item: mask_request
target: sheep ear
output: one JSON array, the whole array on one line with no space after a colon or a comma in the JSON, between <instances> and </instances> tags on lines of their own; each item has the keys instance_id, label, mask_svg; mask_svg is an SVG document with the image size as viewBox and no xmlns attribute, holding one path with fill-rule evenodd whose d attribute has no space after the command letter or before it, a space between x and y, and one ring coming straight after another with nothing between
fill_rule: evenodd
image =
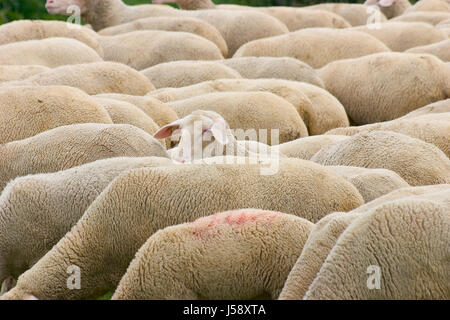
<instances>
[{"instance_id":1,"label":"sheep ear","mask_svg":"<svg viewBox=\"0 0 450 320\"><path fill-rule=\"evenodd\" d=\"M224 145L228 143L227 130L227 126L226 122L222 119L216 119L213 124L210 130L211 130L212 134L216 140L220 143Z\"/></svg>"},{"instance_id":2,"label":"sheep ear","mask_svg":"<svg viewBox=\"0 0 450 320\"><path fill-rule=\"evenodd\" d=\"M159 129L154 135L155 138L160 139L166 138L172 136L174 132L175 131L181 127L182 122L181 120L177 120Z\"/></svg>"},{"instance_id":3,"label":"sheep ear","mask_svg":"<svg viewBox=\"0 0 450 320\"><path fill-rule=\"evenodd\" d=\"M380 0L378 3L380 6L387 7L391 6L396 0Z\"/></svg>"}]
</instances>

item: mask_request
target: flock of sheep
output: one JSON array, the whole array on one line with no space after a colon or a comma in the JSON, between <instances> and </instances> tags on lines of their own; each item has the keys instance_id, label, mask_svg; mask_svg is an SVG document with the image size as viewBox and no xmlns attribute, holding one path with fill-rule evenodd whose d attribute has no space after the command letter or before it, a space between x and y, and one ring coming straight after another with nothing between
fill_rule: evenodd
<instances>
[{"instance_id":1,"label":"flock of sheep","mask_svg":"<svg viewBox=\"0 0 450 320\"><path fill-rule=\"evenodd\" d=\"M53 14L79 13L87 26L57 21L15 21L0 27L0 299L92 299L114 291L112 299L450 299L450 2L446 0L421 0L412 6L407 0L367 0L365 4L329 3L300 8L215 5L209 0L176 0L181 10L162 4L127 6L120 0L47 0L46 9Z\"/></svg>"}]
</instances>

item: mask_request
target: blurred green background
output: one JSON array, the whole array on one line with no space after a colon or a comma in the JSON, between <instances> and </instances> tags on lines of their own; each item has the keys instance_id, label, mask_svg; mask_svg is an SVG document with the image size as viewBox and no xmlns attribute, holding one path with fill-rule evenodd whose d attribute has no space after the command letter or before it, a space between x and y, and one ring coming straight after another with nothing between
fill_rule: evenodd
<instances>
[{"instance_id":1,"label":"blurred green background","mask_svg":"<svg viewBox=\"0 0 450 320\"><path fill-rule=\"evenodd\" d=\"M45 0L0 0L0 24L15 20L24 19L42 19L46 20L55 19L59 19L64 20L65 18L61 16L54 16L47 13L45 9ZM296 6L302 6L324 2L340 2L361 3L365 0L356 1L358 0L212 0L216 3L224 3L257 6L273 6L277 5ZM124 0L124 2L131 5L138 4L148 4L152 2L149 0Z\"/></svg>"}]
</instances>

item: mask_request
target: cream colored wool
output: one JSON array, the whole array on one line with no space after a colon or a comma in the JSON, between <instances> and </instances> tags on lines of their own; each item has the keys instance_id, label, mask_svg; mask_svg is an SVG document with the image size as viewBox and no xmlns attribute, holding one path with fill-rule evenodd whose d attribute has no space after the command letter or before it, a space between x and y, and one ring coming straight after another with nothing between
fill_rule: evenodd
<instances>
[{"instance_id":1,"label":"cream colored wool","mask_svg":"<svg viewBox=\"0 0 450 320\"><path fill-rule=\"evenodd\" d=\"M150 92L149 95L166 102L181 100L191 98L197 96L215 92L229 92L238 91L242 92L255 91L269 92L275 94L291 103L297 110L308 130L308 134L319 134L329 130L326 129L349 125L343 106L334 98L335 101L324 101L325 99L315 98L325 95L332 96L324 90L319 89L311 93L308 87L306 89L303 83L296 82L279 79L221 79L219 80L209 81L190 86L179 88L165 88ZM313 104L309 96L315 99ZM309 87L315 87L310 84Z\"/></svg>"},{"instance_id":2,"label":"cream colored wool","mask_svg":"<svg viewBox=\"0 0 450 320\"><path fill-rule=\"evenodd\" d=\"M2 82L23 80L36 74L46 71L50 70L50 68L44 66L36 65L0 65L0 86Z\"/></svg>"},{"instance_id":3,"label":"cream colored wool","mask_svg":"<svg viewBox=\"0 0 450 320\"><path fill-rule=\"evenodd\" d=\"M156 88L168 88L166 87L176 88L183 87L210 80L220 79L224 79L228 78L233 79L241 78L241 75L233 69L215 61L171 61L173 62L162 63L141 71L141 73L145 76L154 84Z\"/></svg>"},{"instance_id":4,"label":"cream colored wool","mask_svg":"<svg viewBox=\"0 0 450 320\"><path fill-rule=\"evenodd\" d=\"M417 2L412 6L405 11L405 15L412 12L423 11L429 12L427 11L436 12L450 12L450 4L445 0L421 0Z\"/></svg>"},{"instance_id":5,"label":"cream colored wool","mask_svg":"<svg viewBox=\"0 0 450 320\"><path fill-rule=\"evenodd\" d=\"M319 72L325 83L326 89L342 103L351 121L357 125L379 122L395 119L426 105L450 97L450 69L439 59L434 56L425 54L399 53L381 53L355 59L350 59L333 62L323 68Z\"/></svg>"},{"instance_id":6,"label":"cream colored wool","mask_svg":"<svg viewBox=\"0 0 450 320\"><path fill-rule=\"evenodd\" d=\"M68 38L49 38L41 40L31 40L11 43L0 46L0 65L40 65L52 68L64 65L96 62L103 61L97 52L85 44L77 40Z\"/></svg>"},{"instance_id":7,"label":"cream colored wool","mask_svg":"<svg viewBox=\"0 0 450 320\"><path fill-rule=\"evenodd\" d=\"M238 71L241 76L248 79L271 78L281 79L305 82L321 87L325 86L315 70L305 63L294 58L288 57L244 57L221 60L217 61Z\"/></svg>"},{"instance_id":8,"label":"cream colored wool","mask_svg":"<svg viewBox=\"0 0 450 320\"><path fill-rule=\"evenodd\" d=\"M336 174L322 166L303 160L286 158L280 160L278 173L267 176L261 175L261 164L194 164L178 165L161 168L147 168L131 170L115 179L90 206L81 219L64 238L29 270L20 276L16 287L0 298L5 299L21 299L31 294L40 299L73 299L97 297L115 288L128 267L136 252L154 232L166 227L191 221L218 212L243 208L253 208L278 211L295 215L315 222L325 215L335 211L349 211L364 203L355 187ZM75 264L82 270L83 284L80 290L67 290L67 268Z\"/></svg>"},{"instance_id":9,"label":"cream colored wool","mask_svg":"<svg viewBox=\"0 0 450 320\"><path fill-rule=\"evenodd\" d=\"M64 85L78 88L91 95L103 93L120 93L136 95L144 95L155 88L151 82L144 76L135 70L121 63L109 62L95 62L86 64L78 64L58 67L47 71L42 72L30 77L25 80L17 82L6 83L3 85L28 85L45 86Z\"/></svg>"},{"instance_id":10,"label":"cream colored wool","mask_svg":"<svg viewBox=\"0 0 450 320\"><path fill-rule=\"evenodd\" d=\"M360 57L375 53L390 51L388 47L379 40L372 36L363 32L347 29L317 28L308 28L287 34L263 39L255 40L248 43L239 48L233 57L235 58L251 56L292 57L300 60L308 64L314 68L319 68L331 62L337 60Z\"/></svg>"},{"instance_id":11,"label":"cream colored wool","mask_svg":"<svg viewBox=\"0 0 450 320\"><path fill-rule=\"evenodd\" d=\"M213 60L222 59L223 57L218 47L212 42L206 39L191 33L183 32L176 32L153 30L137 31L111 36L103 36L99 38L100 43L104 51L104 59L110 61L114 61L122 63L132 67L138 70L142 70L160 63L179 60Z\"/></svg>"},{"instance_id":12,"label":"cream colored wool","mask_svg":"<svg viewBox=\"0 0 450 320\"><path fill-rule=\"evenodd\" d=\"M81 123L97 123L112 124L112 120L104 108L88 95L78 89L64 86L54 86L52 87L4 87L0 88L0 144L28 138L48 130L62 126Z\"/></svg>"},{"instance_id":13,"label":"cream colored wool","mask_svg":"<svg viewBox=\"0 0 450 320\"><path fill-rule=\"evenodd\" d=\"M349 139L349 137L342 135L317 135L313 136L301 138L278 145L281 153L287 157L309 160L322 148L332 143Z\"/></svg>"},{"instance_id":14,"label":"cream colored wool","mask_svg":"<svg viewBox=\"0 0 450 320\"><path fill-rule=\"evenodd\" d=\"M314 224L304 219L292 215L271 211L252 209L243 209L211 215L192 222L169 227L159 231L149 238L137 253L120 282L112 298L114 300L171 299L249 299L260 297L277 299L287 277L295 263Z\"/></svg>"},{"instance_id":15,"label":"cream colored wool","mask_svg":"<svg viewBox=\"0 0 450 320\"><path fill-rule=\"evenodd\" d=\"M428 11L415 11L417 12L413 12L399 16L391 20L392 22L396 21L413 22L425 22L433 25L437 25L443 21L450 19L450 12Z\"/></svg>"},{"instance_id":16,"label":"cream colored wool","mask_svg":"<svg viewBox=\"0 0 450 320\"><path fill-rule=\"evenodd\" d=\"M411 3L407 0L390 0L386 1L378 0L366 0L363 5L372 6L376 5L380 11L389 19L402 15L407 9L411 7Z\"/></svg>"},{"instance_id":17,"label":"cream colored wool","mask_svg":"<svg viewBox=\"0 0 450 320\"><path fill-rule=\"evenodd\" d=\"M128 102L113 99L105 98L93 97L94 100L106 110L111 118L112 122L116 124L130 124L139 128L151 135L155 134L159 130L159 126L154 122L154 120L138 107Z\"/></svg>"},{"instance_id":18,"label":"cream colored wool","mask_svg":"<svg viewBox=\"0 0 450 320\"><path fill-rule=\"evenodd\" d=\"M217 112L226 120L232 129L241 129L245 131L251 129L256 130L260 142L272 145L289 141L308 135L307 129L303 121L293 105L287 101L269 92L222 92L207 94L173 102L167 103L177 114L180 119L197 110L208 110ZM276 134L272 129L278 129L278 141L272 141L271 137ZM267 137L258 135L261 128L267 130Z\"/></svg>"},{"instance_id":19,"label":"cream colored wool","mask_svg":"<svg viewBox=\"0 0 450 320\"><path fill-rule=\"evenodd\" d=\"M9 277L16 278L32 266L54 246L77 222L89 206L97 197L107 185L123 172L134 168L171 165L172 161L166 158L152 157L118 157L97 161L54 173L32 175L16 178L7 185L0 196L0 283Z\"/></svg>"},{"instance_id":20,"label":"cream colored wool","mask_svg":"<svg viewBox=\"0 0 450 320\"><path fill-rule=\"evenodd\" d=\"M0 25L0 45L29 40L38 40L55 37L72 38L82 42L96 51L101 58L103 56L103 52L98 42L96 33L92 30L88 28L80 26L76 27L73 24L60 21L30 20L20 20Z\"/></svg>"},{"instance_id":21,"label":"cream colored wool","mask_svg":"<svg viewBox=\"0 0 450 320\"><path fill-rule=\"evenodd\" d=\"M371 201L400 188L409 187L409 184L405 181L396 173L390 170L384 169L370 169L358 167L344 166L329 166L327 167L343 177L357 188L366 203Z\"/></svg>"},{"instance_id":22,"label":"cream colored wool","mask_svg":"<svg viewBox=\"0 0 450 320\"><path fill-rule=\"evenodd\" d=\"M359 133L365 132L365 133L379 130L386 131L391 131L403 134L415 138L420 139L431 144L433 144L443 151L450 158L450 111L445 113L434 113L405 117L386 122L378 123L355 127L341 128L333 129L326 133L328 135L353 135Z\"/></svg>"},{"instance_id":23,"label":"cream colored wool","mask_svg":"<svg viewBox=\"0 0 450 320\"><path fill-rule=\"evenodd\" d=\"M389 131L374 131L360 133L353 136L349 139L331 144L324 147L310 159L313 161L325 165L354 166L368 168L382 168L392 170L402 177L407 183L413 186L450 183L450 160L442 151L435 146L418 139L407 136L402 134Z\"/></svg>"},{"instance_id":24,"label":"cream colored wool","mask_svg":"<svg viewBox=\"0 0 450 320\"><path fill-rule=\"evenodd\" d=\"M106 28L98 32L100 34L98 35L109 36L140 30L156 30L175 31L192 33L207 39L216 44L225 58L228 54L228 48L226 43L219 31L212 25L200 19L188 17L151 17L149 18L139 19L134 21Z\"/></svg>"},{"instance_id":25,"label":"cream colored wool","mask_svg":"<svg viewBox=\"0 0 450 320\"><path fill-rule=\"evenodd\" d=\"M64 126L49 130L29 138L0 145L0 190L12 179L30 174L55 172L98 160L122 156L137 157L149 156L168 157L166 150L157 140L142 130L131 125L107 124L95 124L89 123Z\"/></svg>"},{"instance_id":26,"label":"cream colored wool","mask_svg":"<svg viewBox=\"0 0 450 320\"><path fill-rule=\"evenodd\" d=\"M446 62L450 62L450 39L449 39L428 45L414 47L406 51L408 53L418 53L431 54L439 58L443 61Z\"/></svg>"},{"instance_id":27,"label":"cream colored wool","mask_svg":"<svg viewBox=\"0 0 450 320\"><path fill-rule=\"evenodd\" d=\"M439 113L450 113L450 99L445 99L447 100L441 100L410 112L404 116L399 119L403 119L408 118L413 118L422 115L434 114Z\"/></svg>"},{"instance_id":28,"label":"cream colored wool","mask_svg":"<svg viewBox=\"0 0 450 320\"><path fill-rule=\"evenodd\" d=\"M393 51L397 51L401 52L416 47L440 42L447 39L447 37L445 33L431 25L423 22L386 22L379 25L379 28L374 28L370 26L363 26L352 28L354 30L365 32L375 37L381 41Z\"/></svg>"},{"instance_id":29,"label":"cream colored wool","mask_svg":"<svg viewBox=\"0 0 450 320\"><path fill-rule=\"evenodd\" d=\"M374 14L374 12L370 10L368 6L360 4L346 3L324 3L305 7L303 8L318 10L316 9L330 11L341 16L353 26L365 25L366 24L377 21L381 23L387 20L384 14L381 12L378 14Z\"/></svg>"},{"instance_id":30,"label":"cream colored wool","mask_svg":"<svg viewBox=\"0 0 450 320\"><path fill-rule=\"evenodd\" d=\"M372 216L376 211L380 212L378 222L378 228L385 226L385 217L391 216L388 212L395 212L395 216L401 216L405 213L414 211L416 217L421 217L424 212L427 216L427 222L434 215L436 207L443 205L444 194L449 192L449 184L423 187L405 188L394 191L348 213L334 213L327 216L318 222L313 229L295 266L289 275L279 299L302 299L316 276L325 264L324 262L333 254L340 242L341 236L346 237L350 232L348 227L359 220ZM408 279L413 282L417 277L417 273L410 277L405 277L405 267L409 271L411 266L421 266L417 263L423 248L417 250L415 244L422 244L423 237L414 238L408 245L402 247L401 251L416 259L415 263L407 262L401 262L402 269L397 268L400 262L395 259L395 266L385 264L393 258L382 259L387 254L392 257L392 250L383 254L372 252L379 250L374 248L381 241L386 242L388 238L397 235L416 235L416 232L394 232L390 231L387 238L385 234L371 243L372 257L376 255L380 259L372 264L381 267L381 275L383 279L381 285L381 290L369 290L378 294L371 299L406 299L404 293L409 292L409 299L421 299L417 296L412 296L421 292L414 292L418 286L410 282L406 291L396 287L392 290L387 290L388 286L403 283ZM358 258L358 264L363 268L368 268L361 261L366 258L366 249L361 248L361 243L370 244L363 241L365 232L370 231L358 224L359 236L354 243L356 248L360 250L357 254ZM367 299L367 270L364 270L364 275L359 275L359 271L351 274L358 275L358 281L362 281L359 277L365 276L364 281L353 287L364 289L358 296L351 298ZM418 225L428 230L433 225L422 221L408 223L408 230ZM429 294L440 286L428 285L425 291ZM413 205L413 200L433 200L424 206L417 202ZM349 293L348 282L338 281ZM422 275L432 268L422 267ZM437 260L429 258L429 261L442 261L442 255ZM343 254L350 261L354 260L347 254ZM385 277L386 273L396 276L388 278ZM418 251L404 252L409 248ZM397 275L398 270L402 272L401 277ZM352 272L346 268L340 271ZM396 258L399 258L397 250L395 250ZM348 267L347 263L338 265ZM392 248L392 246L386 243L386 247ZM428 248L425 256L429 257ZM405 205L394 206L400 203ZM437 270L434 265L433 270ZM421 275L420 280L424 279ZM350 244L354 242L346 242Z\"/></svg>"}]
</instances>

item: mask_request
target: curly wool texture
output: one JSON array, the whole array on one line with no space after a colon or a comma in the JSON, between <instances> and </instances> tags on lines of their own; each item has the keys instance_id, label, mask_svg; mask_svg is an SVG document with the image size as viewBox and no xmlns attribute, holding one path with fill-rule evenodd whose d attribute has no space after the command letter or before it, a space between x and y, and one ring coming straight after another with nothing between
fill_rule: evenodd
<instances>
[{"instance_id":1,"label":"curly wool texture","mask_svg":"<svg viewBox=\"0 0 450 320\"><path fill-rule=\"evenodd\" d=\"M206 22L196 18L184 17L154 17L139 19L134 21L103 29L98 32L99 35L110 36L140 30L157 30L170 31L187 32L195 34L211 41L217 45L224 57L228 56L228 48L226 43L219 31L212 25Z\"/></svg>"},{"instance_id":2,"label":"curly wool texture","mask_svg":"<svg viewBox=\"0 0 450 320\"><path fill-rule=\"evenodd\" d=\"M392 52L375 54L355 59L350 59L332 62L319 71L321 77L324 81L326 89L342 103L350 119L357 125L367 124L396 119L414 110L434 102L445 99L450 97L450 69L440 60L434 56L425 54L397 53Z\"/></svg>"},{"instance_id":3,"label":"curly wool texture","mask_svg":"<svg viewBox=\"0 0 450 320\"><path fill-rule=\"evenodd\" d=\"M124 156L134 157L155 156L168 158L165 148L154 138L142 130L131 125L107 124L95 124L89 123L64 126L49 130L29 138L0 145L0 183L0 191L12 179L30 174L49 173L67 169L80 165L102 159Z\"/></svg>"},{"instance_id":4,"label":"curly wool texture","mask_svg":"<svg viewBox=\"0 0 450 320\"><path fill-rule=\"evenodd\" d=\"M443 100L435 102L410 112L404 116L399 119L401 119L412 118L423 115L429 115L443 113L450 113L450 99L445 99L447 100Z\"/></svg>"},{"instance_id":5,"label":"curly wool texture","mask_svg":"<svg viewBox=\"0 0 450 320\"><path fill-rule=\"evenodd\" d=\"M379 40L372 36L364 32L347 29L317 28L308 28L283 35L262 39L252 41L240 47L232 58L238 58L248 56L292 57L302 61L314 68L320 68L331 62L338 60L360 57L375 53L390 51L388 47Z\"/></svg>"},{"instance_id":6,"label":"curly wool texture","mask_svg":"<svg viewBox=\"0 0 450 320\"><path fill-rule=\"evenodd\" d=\"M0 46L0 64L5 65L40 65L52 68L64 65L97 62L103 61L95 50L83 43L77 40L69 38L49 38L41 40L31 40L11 43Z\"/></svg>"},{"instance_id":7,"label":"curly wool texture","mask_svg":"<svg viewBox=\"0 0 450 320\"><path fill-rule=\"evenodd\" d=\"M400 188L409 187L409 184L404 181L398 174L390 170L384 169L370 169L358 167L342 166L326 166L330 169L342 176L356 187L362 196L366 203Z\"/></svg>"},{"instance_id":8,"label":"curly wool texture","mask_svg":"<svg viewBox=\"0 0 450 320\"><path fill-rule=\"evenodd\" d=\"M173 102L167 103L177 114L181 119L196 110L210 110L219 113L226 121L230 126L231 129L256 130L255 133L259 135L259 130L263 129L267 130L267 136L259 136L260 142L266 143L272 145L296 139L304 136L308 136L308 131L303 121L294 106L287 101L274 94L267 92L222 92L207 94ZM272 141L272 136L279 141ZM277 128L278 133L272 131ZM252 140L257 137L249 137Z\"/></svg>"},{"instance_id":9,"label":"curly wool texture","mask_svg":"<svg viewBox=\"0 0 450 320\"><path fill-rule=\"evenodd\" d=\"M387 20L385 15L381 12L375 16L373 12L368 9L368 6L360 4L342 3L324 3L320 4L305 7L305 8L317 10L317 9L330 11L336 14L341 16L353 26L366 25L372 18L376 17L382 23Z\"/></svg>"},{"instance_id":10,"label":"curly wool texture","mask_svg":"<svg viewBox=\"0 0 450 320\"><path fill-rule=\"evenodd\" d=\"M290 273L279 299L299 299L306 298L305 294L314 287L312 294L320 293L319 289L321 280L317 280L317 285L311 285L324 269L329 267L328 260L340 246L354 246L355 250L351 249L342 255L349 262L339 263L333 258L335 264L343 267L333 271L340 274L334 279L333 288L342 299L430 299L432 295L439 294L433 284L436 277L426 271L434 269L438 275L440 270L433 263L433 268L427 267L431 261L437 261L437 266L445 259L446 251L434 260L431 256L434 250L425 245L423 236L417 234L417 231L427 231L433 229L432 216L436 217L435 207L446 203L445 196L449 190L449 184L423 187L403 188L392 192L360 207L348 213L334 213L326 216L317 223L312 231L296 264ZM389 225L393 227L398 220L391 220L390 216L400 216L400 227L404 229L404 223L408 224L410 232L384 232L380 234L376 232L377 240L372 240L371 245L366 241L368 233L373 233L358 222L360 218L364 221L378 219L378 226L386 226L386 219L390 219ZM380 265L383 278L380 290L367 290L367 267L371 264L361 263L370 259L376 259L372 265ZM400 244L409 243L401 248L396 244L386 244L392 241L392 237L411 236L415 238L399 241ZM354 223L353 232L357 231L357 236L352 241L348 237L352 232L348 227ZM348 269L349 263L357 265L365 271L357 270L352 272ZM445 233L437 232L438 241L434 241L437 245L445 239ZM422 290L414 283L416 279L426 285L428 289ZM355 280L349 281L348 276L344 278L340 275L343 270ZM343 293L340 288L345 292L360 291L355 295L349 296ZM448 217L442 216L447 221L443 225L443 230L448 227ZM428 199L433 202L420 203L420 199ZM411 270L411 266L419 267L422 271ZM414 273L411 277L405 276L405 271ZM417 226L422 226L423 230L417 230ZM406 263L404 259L405 255L409 256ZM424 265L420 266L425 257L426 261ZM379 247L380 242L387 245ZM392 277L385 277L386 272ZM414 209L413 215L408 217ZM358 257L356 262L354 253ZM414 224L415 217L418 223ZM395 261L392 255L395 252ZM446 283L443 277L442 284ZM314 298L323 298L318 295ZM338 282L340 289L336 288ZM417 260L412 263L411 259Z\"/></svg>"},{"instance_id":11,"label":"curly wool texture","mask_svg":"<svg viewBox=\"0 0 450 320\"><path fill-rule=\"evenodd\" d=\"M417 12L413 12L399 16L391 20L392 22L396 21L413 22L425 22L433 25L437 25L443 21L450 19L450 12L428 11L415 11Z\"/></svg>"},{"instance_id":12,"label":"curly wool texture","mask_svg":"<svg viewBox=\"0 0 450 320\"><path fill-rule=\"evenodd\" d=\"M428 45L420 46L412 48L406 51L406 52L411 53L418 53L431 54L437 57L443 61L446 62L450 62L450 39L449 39Z\"/></svg>"},{"instance_id":13,"label":"curly wool texture","mask_svg":"<svg viewBox=\"0 0 450 320\"><path fill-rule=\"evenodd\" d=\"M22 81L6 83L4 85L10 86L14 85L19 86L29 85L44 86L62 85L79 88L90 95L105 93L118 93L134 95L144 95L155 88L151 82L144 76L137 71L121 63L109 62L95 62L93 63L62 66L36 74Z\"/></svg>"},{"instance_id":14,"label":"curly wool texture","mask_svg":"<svg viewBox=\"0 0 450 320\"><path fill-rule=\"evenodd\" d=\"M54 173L32 175L16 178L7 185L0 196L0 282L11 276L16 278L34 264L52 248L77 222L89 206L109 183L123 172L134 168L172 165L172 160L165 158L152 157L140 158L118 157L97 161Z\"/></svg>"},{"instance_id":15,"label":"curly wool texture","mask_svg":"<svg viewBox=\"0 0 450 320\"><path fill-rule=\"evenodd\" d=\"M162 299L248 299L267 296L273 299L277 298L291 269L295 263L314 224L306 220L292 215L270 211L251 209L242 209L234 211L219 213L192 222L166 228L157 232L140 248L120 282L112 298L113 300Z\"/></svg>"},{"instance_id":16,"label":"curly wool texture","mask_svg":"<svg viewBox=\"0 0 450 320\"><path fill-rule=\"evenodd\" d=\"M156 88L168 88L166 87L176 88L188 86L210 80L231 78L232 79L241 78L241 75L233 69L215 61L171 61L173 62L162 63L141 71L141 73L145 76L154 84Z\"/></svg>"},{"instance_id":17,"label":"curly wool texture","mask_svg":"<svg viewBox=\"0 0 450 320\"><path fill-rule=\"evenodd\" d=\"M45 131L66 125L82 123L100 123L109 124L113 123L110 117L104 108L88 95L78 89L64 86L55 86L51 87L0 87L0 144L6 143L31 137Z\"/></svg>"},{"instance_id":18,"label":"curly wool texture","mask_svg":"<svg viewBox=\"0 0 450 320\"><path fill-rule=\"evenodd\" d=\"M309 160L321 149L326 146L330 144L348 139L349 137L342 135L318 135L316 136L312 136L301 138L281 144L279 145L279 149L282 154L288 157Z\"/></svg>"},{"instance_id":19,"label":"curly wool texture","mask_svg":"<svg viewBox=\"0 0 450 320\"><path fill-rule=\"evenodd\" d=\"M98 38L104 52L104 60L120 62L138 70L142 70L161 63L166 62L180 60L211 60L224 59L218 47L212 42L202 37L186 32L175 32L155 30L149 30L145 31L137 31L111 36L102 36Z\"/></svg>"},{"instance_id":20,"label":"curly wool texture","mask_svg":"<svg viewBox=\"0 0 450 320\"><path fill-rule=\"evenodd\" d=\"M97 34L91 29L81 26L75 27L70 23L59 21L31 20L19 20L0 25L0 45L16 42L31 40L38 40L55 37L66 38L72 38L82 42L96 51L100 57L103 57L103 52L97 39Z\"/></svg>"},{"instance_id":21,"label":"curly wool texture","mask_svg":"<svg viewBox=\"0 0 450 320\"><path fill-rule=\"evenodd\" d=\"M353 136L346 140L328 145L323 148L310 159L313 161L325 165L354 166L368 168L382 168L394 171L412 186L439 184L450 183L450 160L442 151L435 146L418 139L412 138L408 136L390 131L374 131L360 133Z\"/></svg>"},{"instance_id":22,"label":"curly wool texture","mask_svg":"<svg viewBox=\"0 0 450 320\"><path fill-rule=\"evenodd\" d=\"M240 58L235 58L220 60L216 61L221 63L238 71L241 76L248 79L272 78L296 81L306 82L320 87L324 87L323 82L318 75L317 71L302 61L289 57L244 57Z\"/></svg>"},{"instance_id":23,"label":"curly wool texture","mask_svg":"<svg viewBox=\"0 0 450 320\"><path fill-rule=\"evenodd\" d=\"M423 22L386 22L378 25L377 29L370 25L366 26L355 27L351 30L361 31L370 34L381 41L393 51L403 52L404 51L416 47L435 43L448 39L445 33L431 25Z\"/></svg>"},{"instance_id":24,"label":"curly wool texture","mask_svg":"<svg viewBox=\"0 0 450 320\"><path fill-rule=\"evenodd\" d=\"M40 299L69 299L86 298L99 296L116 287L137 251L149 237L159 230L169 226L187 222L218 212L243 208L256 208L284 212L304 218L314 222L330 212L351 210L362 204L363 200L355 187L336 174L322 166L307 161L296 159L281 159L277 174L267 176L261 175L261 164L246 164L236 165L236 158L231 158L231 164L191 164L171 166L163 168L148 168L131 170L115 179L90 206L81 219L61 241L29 270L20 276L16 287L0 298L5 299L20 299L30 293ZM67 275L67 267L74 264L81 268L83 284L80 290L68 290L66 285ZM219 161L228 161L220 157Z\"/></svg>"},{"instance_id":25,"label":"curly wool texture","mask_svg":"<svg viewBox=\"0 0 450 320\"><path fill-rule=\"evenodd\" d=\"M353 135L359 133L365 132L365 133L379 130L386 131L391 131L403 134L415 138L420 139L428 143L433 144L443 151L450 158L450 112L444 112L442 113L433 113L411 116L406 115L405 117L386 122L372 124L356 127L340 128L334 129L326 133L328 135ZM433 110L433 106L431 104L428 110Z\"/></svg>"},{"instance_id":26,"label":"curly wool texture","mask_svg":"<svg viewBox=\"0 0 450 320\"><path fill-rule=\"evenodd\" d=\"M0 65L0 83L5 82L12 81L23 80L32 76L39 73L50 70L50 68L44 66L36 65Z\"/></svg>"}]
</instances>

